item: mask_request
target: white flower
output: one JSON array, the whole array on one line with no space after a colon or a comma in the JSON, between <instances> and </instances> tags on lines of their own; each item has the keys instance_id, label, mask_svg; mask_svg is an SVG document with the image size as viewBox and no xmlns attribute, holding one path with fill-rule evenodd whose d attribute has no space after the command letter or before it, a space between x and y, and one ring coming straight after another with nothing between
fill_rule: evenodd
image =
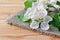
<instances>
[{"instance_id":1,"label":"white flower","mask_svg":"<svg viewBox=\"0 0 60 40\"><path fill-rule=\"evenodd\" d=\"M49 24L48 23L53 20L52 19L50 16L47 16L47 11L44 4L43 5L42 0L40 2L42 3L36 2L33 3L31 8L28 8L28 9L24 15L26 18L27 16L27 18L32 20L32 23L30 24L30 28L35 29L39 28L39 22L38 22L34 20L41 19L42 19L43 23L42 21L40 26L42 30L48 30L49 28Z\"/></svg>"},{"instance_id":2,"label":"white flower","mask_svg":"<svg viewBox=\"0 0 60 40\"><path fill-rule=\"evenodd\" d=\"M43 18L43 23L42 21L40 27L42 30L46 30L45 31L49 29L50 28L48 23L53 20L52 19L50 16L45 16L47 17ZM35 29L39 28L39 23L35 21L32 21L31 25L30 23L30 28Z\"/></svg>"},{"instance_id":3,"label":"white flower","mask_svg":"<svg viewBox=\"0 0 60 40\"><path fill-rule=\"evenodd\" d=\"M47 12L43 5L38 2L34 2L32 5L32 7L27 9L26 13L23 15L29 19L31 18L33 20L40 18L40 19L45 17L47 14Z\"/></svg>"},{"instance_id":4,"label":"white flower","mask_svg":"<svg viewBox=\"0 0 60 40\"><path fill-rule=\"evenodd\" d=\"M31 19L33 20L40 19L45 18L43 17L47 16L47 11L45 10L36 10L36 12L32 17Z\"/></svg>"},{"instance_id":5,"label":"white flower","mask_svg":"<svg viewBox=\"0 0 60 40\"><path fill-rule=\"evenodd\" d=\"M52 19L50 16L46 16L43 20L43 21L40 26L42 30L48 30L49 28L49 24L48 23L53 20Z\"/></svg>"},{"instance_id":6,"label":"white flower","mask_svg":"<svg viewBox=\"0 0 60 40\"><path fill-rule=\"evenodd\" d=\"M44 18L47 14L47 12L43 5L38 3L34 6L37 6L35 8L35 12L33 14L31 18L33 20L40 18L40 19Z\"/></svg>"},{"instance_id":7,"label":"white flower","mask_svg":"<svg viewBox=\"0 0 60 40\"><path fill-rule=\"evenodd\" d=\"M31 25L30 23L30 28L35 29L37 29L39 27L39 23L35 21L32 21Z\"/></svg>"},{"instance_id":8,"label":"white flower","mask_svg":"<svg viewBox=\"0 0 60 40\"><path fill-rule=\"evenodd\" d=\"M27 17L29 19L32 17L35 12L35 8L28 8L25 14L24 13L24 17Z\"/></svg>"},{"instance_id":9,"label":"white flower","mask_svg":"<svg viewBox=\"0 0 60 40\"><path fill-rule=\"evenodd\" d=\"M26 14L25 12L24 17L28 17L26 18L31 19L34 14L35 14L37 6L38 5L37 2L34 2L32 5L32 7L27 9Z\"/></svg>"}]
</instances>

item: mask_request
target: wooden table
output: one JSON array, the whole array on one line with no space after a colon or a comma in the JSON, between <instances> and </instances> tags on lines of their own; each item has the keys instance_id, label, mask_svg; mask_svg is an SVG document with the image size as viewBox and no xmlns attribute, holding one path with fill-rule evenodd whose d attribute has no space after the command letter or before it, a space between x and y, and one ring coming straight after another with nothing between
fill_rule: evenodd
<instances>
[{"instance_id":1,"label":"wooden table","mask_svg":"<svg viewBox=\"0 0 60 40\"><path fill-rule=\"evenodd\" d=\"M23 2L24 4L24 0L0 0L0 40L60 40L60 38L55 37L46 35L42 35L41 33L34 32L34 31L21 28L20 27L7 24L6 19L8 18L15 13L23 9L24 7Z\"/></svg>"}]
</instances>

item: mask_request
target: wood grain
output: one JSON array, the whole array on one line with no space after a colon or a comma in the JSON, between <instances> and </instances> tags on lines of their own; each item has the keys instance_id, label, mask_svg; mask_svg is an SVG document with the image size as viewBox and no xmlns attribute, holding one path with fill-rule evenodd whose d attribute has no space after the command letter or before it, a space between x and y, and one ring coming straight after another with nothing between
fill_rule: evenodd
<instances>
[{"instance_id":1,"label":"wood grain","mask_svg":"<svg viewBox=\"0 0 60 40\"><path fill-rule=\"evenodd\" d=\"M60 40L60 38L55 37L46 35L42 35L41 33L34 32L34 31L21 28L20 27L7 24L6 19L10 17L10 16L23 9L24 8L24 4L23 4L25 0L0 0L0 40Z\"/></svg>"}]
</instances>

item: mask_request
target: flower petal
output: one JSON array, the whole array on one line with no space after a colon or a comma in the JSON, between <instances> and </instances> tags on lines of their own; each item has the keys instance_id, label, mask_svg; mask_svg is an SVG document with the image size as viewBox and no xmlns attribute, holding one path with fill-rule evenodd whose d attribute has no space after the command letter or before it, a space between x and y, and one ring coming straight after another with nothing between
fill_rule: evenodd
<instances>
[{"instance_id":1,"label":"flower petal","mask_svg":"<svg viewBox=\"0 0 60 40\"><path fill-rule=\"evenodd\" d=\"M50 23L48 22L53 20L52 19L50 16L45 16L47 17L43 18L43 22L45 22Z\"/></svg>"},{"instance_id":2,"label":"flower petal","mask_svg":"<svg viewBox=\"0 0 60 40\"><path fill-rule=\"evenodd\" d=\"M40 26L42 30L46 30L45 31L49 29L49 24L46 22L42 22Z\"/></svg>"},{"instance_id":3,"label":"flower petal","mask_svg":"<svg viewBox=\"0 0 60 40\"><path fill-rule=\"evenodd\" d=\"M37 7L38 3L37 2L33 2L32 5L32 7Z\"/></svg>"},{"instance_id":4,"label":"flower petal","mask_svg":"<svg viewBox=\"0 0 60 40\"><path fill-rule=\"evenodd\" d=\"M41 3L39 3L43 5L45 9L49 7L47 7L48 0L41 0L43 1L39 0Z\"/></svg>"},{"instance_id":5,"label":"flower petal","mask_svg":"<svg viewBox=\"0 0 60 40\"><path fill-rule=\"evenodd\" d=\"M47 11L45 10L41 10L41 13L39 14L40 18L45 18L43 17L47 16Z\"/></svg>"},{"instance_id":6,"label":"flower petal","mask_svg":"<svg viewBox=\"0 0 60 40\"><path fill-rule=\"evenodd\" d=\"M57 0L49 0L49 3L52 4L56 4Z\"/></svg>"},{"instance_id":7,"label":"flower petal","mask_svg":"<svg viewBox=\"0 0 60 40\"><path fill-rule=\"evenodd\" d=\"M30 23L30 28L35 29L37 29L39 27L39 23L35 21L32 21L31 25Z\"/></svg>"},{"instance_id":8,"label":"flower petal","mask_svg":"<svg viewBox=\"0 0 60 40\"><path fill-rule=\"evenodd\" d=\"M26 17L29 19L32 17L35 12L35 8L28 8L28 9L24 15Z\"/></svg>"},{"instance_id":9,"label":"flower petal","mask_svg":"<svg viewBox=\"0 0 60 40\"><path fill-rule=\"evenodd\" d=\"M25 14L23 15L26 17L28 17L28 20L31 16L30 17L31 13L31 8L28 8Z\"/></svg>"},{"instance_id":10,"label":"flower petal","mask_svg":"<svg viewBox=\"0 0 60 40\"><path fill-rule=\"evenodd\" d=\"M33 15L31 19L35 19L33 20L41 18L39 19L41 19L45 17L46 15L47 17L47 11L45 10L40 10L36 9L36 13Z\"/></svg>"},{"instance_id":11,"label":"flower petal","mask_svg":"<svg viewBox=\"0 0 60 40\"><path fill-rule=\"evenodd\" d=\"M47 14L47 10L45 8L43 4L39 4L37 7L37 11L36 9L37 12L36 12L39 16L40 18L44 18Z\"/></svg>"}]
</instances>

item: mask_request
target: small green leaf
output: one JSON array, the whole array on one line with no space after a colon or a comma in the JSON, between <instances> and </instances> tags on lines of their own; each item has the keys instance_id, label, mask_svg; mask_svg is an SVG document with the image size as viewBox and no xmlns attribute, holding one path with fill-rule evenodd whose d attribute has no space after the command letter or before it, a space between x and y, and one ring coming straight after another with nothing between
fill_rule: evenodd
<instances>
[{"instance_id":1,"label":"small green leaf","mask_svg":"<svg viewBox=\"0 0 60 40\"><path fill-rule=\"evenodd\" d=\"M21 15L17 17L19 18L17 19L20 19L21 21L25 21L23 22L30 20L26 17L23 16L25 15Z\"/></svg>"},{"instance_id":2,"label":"small green leaf","mask_svg":"<svg viewBox=\"0 0 60 40\"><path fill-rule=\"evenodd\" d=\"M32 2L25 1L27 2L23 3L25 4L25 9L29 9L28 8L32 7Z\"/></svg>"},{"instance_id":3,"label":"small green leaf","mask_svg":"<svg viewBox=\"0 0 60 40\"><path fill-rule=\"evenodd\" d=\"M25 5L25 9L27 9L31 7L32 7L32 2L36 2L38 0L28 0L23 4Z\"/></svg>"},{"instance_id":4,"label":"small green leaf","mask_svg":"<svg viewBox=\"0 0 60 40\"><path fill-rule=\"evenodd\" d=\"M19 17L18 15L18 20L19 18L22 22L24 15L20 15Z\"/></svg>"},{"instance_id":5,"label":"small green leaf","mask_svg":"<svg viewBox=\"0 0 60 40\"><path fill-rule=\"evenodd\" d=\"M58 28L59 32L60 30L60 14L55 14L53 18L52 25L57 28Z\"/></svg>"},{"instance_id":6,"label":"small green leaf","mask_svg":"<svg viewBox=\"0 0 60 40\"><path fill-rule=\"evenodd\" d=\"M32 20L30 19L27 21L25 22L31 24Z\"/></svg>"},{"instance_id":7,"label":"small green leaf","mask_svg":"<svg viewBox=\"0 0 60 40\"><path fill-rule=\"evenodd\" d=\"M58 0L56 4L60 6L60 2Z\"/></svg>"},{"instance_id":8,"label":"small green leaf","mask_svg":"<svg viewBox=\"0 0 60 40\"><path fill-rule=\"evenodd\" d=\"M26 0L32 2L36 2L38 0Z\"/></svg>"}]
</instances>

